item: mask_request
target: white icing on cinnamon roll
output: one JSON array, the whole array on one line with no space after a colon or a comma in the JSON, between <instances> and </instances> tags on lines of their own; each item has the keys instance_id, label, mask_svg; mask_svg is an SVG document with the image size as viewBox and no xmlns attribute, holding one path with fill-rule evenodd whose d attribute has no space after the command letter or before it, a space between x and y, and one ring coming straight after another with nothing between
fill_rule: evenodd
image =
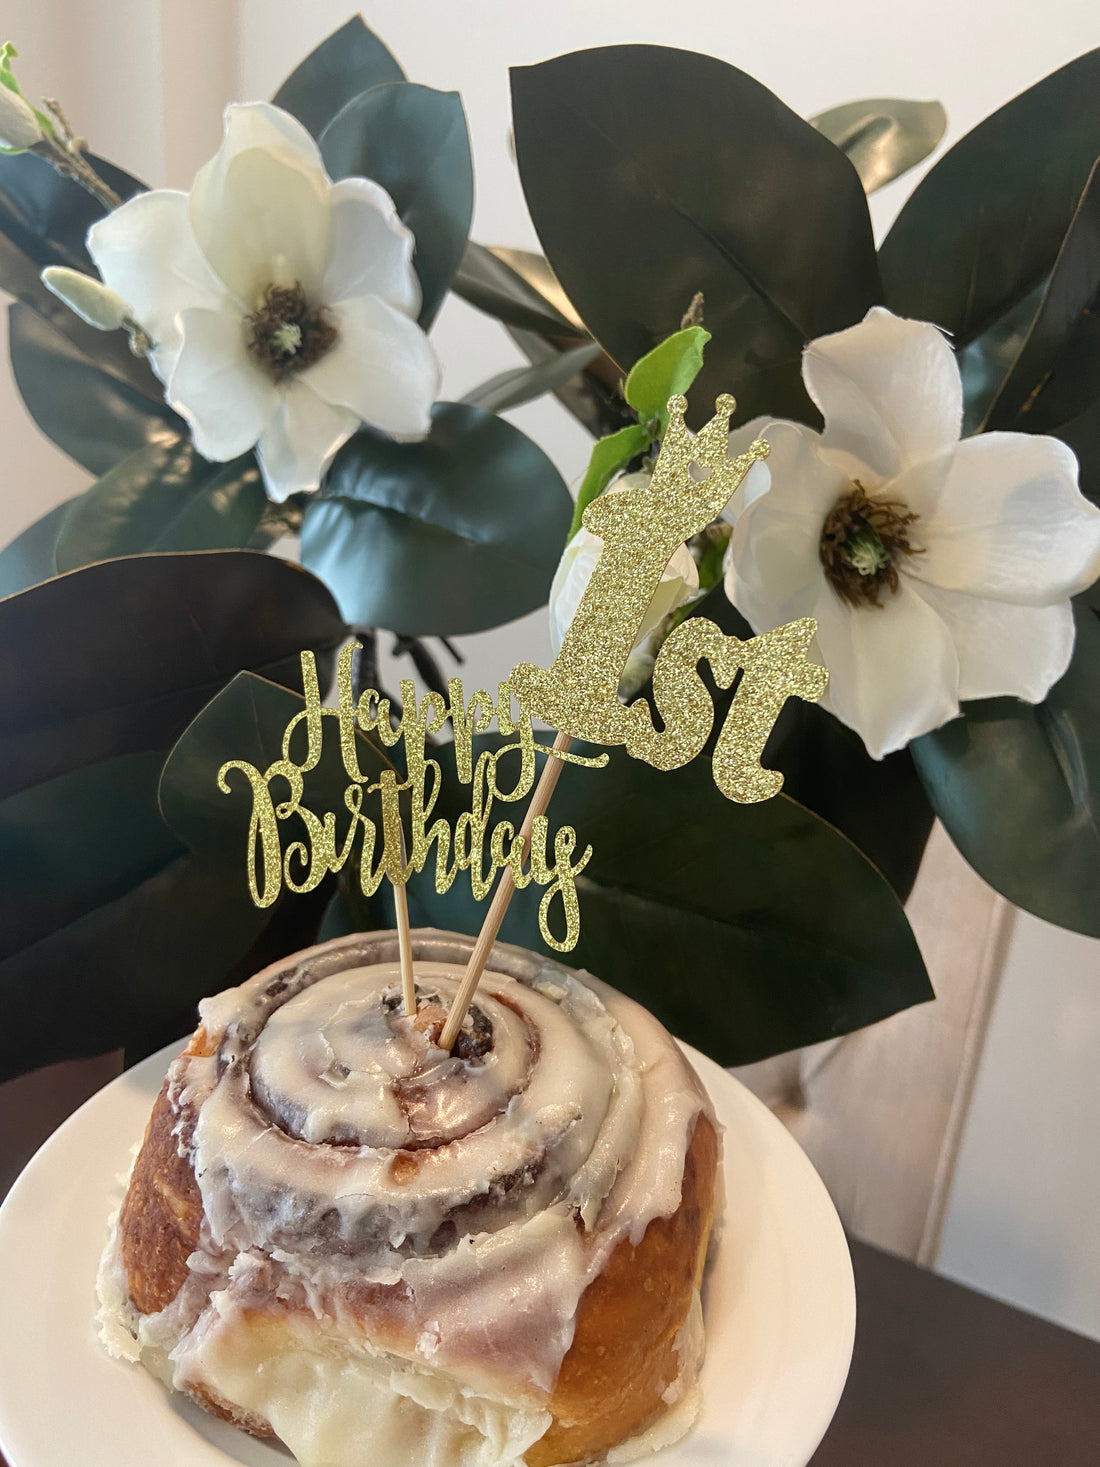
<instances>
[{"instance_id":1,"label":"white icing on cinnamon roll","mask_svg":"<svg viewBox=\"0 0 1100 1467\"><path fill-rule=\"evenodd\" d=\"M164 1359L173 1384L237 1406L272 1424L304 1463L331 1461L284 1395L333 1392L332 1374L309 1386L334 1339L360 1338L350 1396L420 1400L420 1409L449 1412L448 1461L511 1462L546 1429L545 1405L571 1341L579 1299L624 1237L638 1244L651 1220L677 1211L688 1142L706 1097L660 1025L644 1010L606 986L519 949L498 945L454 1055L438 1050L423 1016L448 1005L462 977L469 940L421 932L413 948L423 1007L416 1023L402 1014L395 939L389 934L360 935L305 952L200 1005L209 1054L182 1054L170 1071L169 1092L180 1153L189 1159L201 1194L203 1226L184 1287L161 1314L129 1317L139 1344ZM255 1353L259 1316L275 1320L283 1345ZM368 1344L361 1339L364 1311L381 1323ZM473 1431L468 1455L455 1446ZM265 1358L266 1385L254 1383ZM492 1413L512 1412L506 1427Z\"/></svg>"}]
</instances>

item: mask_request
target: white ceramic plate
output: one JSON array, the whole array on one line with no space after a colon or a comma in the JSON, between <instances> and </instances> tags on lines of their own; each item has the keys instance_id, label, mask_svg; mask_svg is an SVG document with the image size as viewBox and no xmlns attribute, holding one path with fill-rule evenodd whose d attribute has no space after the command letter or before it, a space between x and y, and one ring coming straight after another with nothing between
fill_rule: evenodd
<instances>
[{"instance_id":1,"label":"white ceramic plate","mask_svg":"<svg viewBox=\"0 0 1100 1467\"><path fill-rule=\"evenodd\" d=\"M112 1360L100 1349L93 1324L96 1274L108 1216L121 1201L121 1182L171 1058L181 1046L174 1044L123 1075L86 1103L55 1133L28 1165L0 1210L0 1444L12 1467L292 1467L286 1450L250 1438L165 1391L140 1367ZM824 1187L801 1150L761 1102L714 1063L689 1049L724 1126L725 1224L706 1288L707 1356L703 1375L704 1411L690 1437L646 1460L656 1467L804 1467L825 1432L846 1380L854 1335L855 1299L850 1259L841 1226Z\"/></svg>"}]
</instances>

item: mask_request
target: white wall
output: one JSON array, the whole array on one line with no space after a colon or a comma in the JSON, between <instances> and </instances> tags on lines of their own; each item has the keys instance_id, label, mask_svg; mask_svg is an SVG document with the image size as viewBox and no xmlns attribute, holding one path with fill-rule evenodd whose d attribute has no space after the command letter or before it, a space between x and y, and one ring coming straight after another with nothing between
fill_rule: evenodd
<instances>
[{"instance_id":1,"label":"white wall","mask_svg":"<svg viewBox=\"0 0 1100 1467\"><path fill-rule=\"evenodd\" d=\"M536 247L506 143L509 123L507 68L584 46L640 40L712 52L751 72L804 115L861 96L939 97L948 108L951 141L1011 95L1100 40L1100 15L1093 0L1048 0L1044 5L998 0L928 0L913 6L884 6L880 0L775 0L756 5L687 0L674 7L656 0L561 0L539 5L511 0L410 0L401 7L369 0L363 11L417 81L463 93L474 142L478 194L473 234L484 242ZM952 1195L941 1255L943 1270L1100 1338L1100 1250L1095 1243L1100 1201L1098 1046L1100 1042L1100 946L1021 916L996 1008ZM224 100L269 96L287 69L349 14L349 0L0 0L0 36L12 38L23 52L20 75L37 91L59 94L92 144L153 182L183 185L217 141L217 111ZM6 354L0 372L0 542L81 486L83 476L30 426L7 376ZM445 307L435 333L451 397L519 359L502 330L454 300ZM469 681L491 683L518 658L547 655L542 615L538 614L501 632L467 640ZM521 409L515 419L547 449L570 481L582 472L587 438L555 402ZM912 186L912 176L875 196L872 212L881 233Z\"/></svg>"}]
</instances>

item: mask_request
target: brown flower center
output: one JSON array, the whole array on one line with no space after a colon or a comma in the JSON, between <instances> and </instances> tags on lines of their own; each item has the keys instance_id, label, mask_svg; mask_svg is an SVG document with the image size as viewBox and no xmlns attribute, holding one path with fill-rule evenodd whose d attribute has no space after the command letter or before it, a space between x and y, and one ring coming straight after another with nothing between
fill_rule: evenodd
<instances>
[{"instance_id":1,"label":"brown flower center","mask_svg":"<svg viewBox=\"0 0 1100 1467\"><path fill-rule=\"evenodd\" d=\"M279 382L289 374L303 370L321 359L335 344L338 334L324 306L310 307L300 283L289 288L271 284L265 290L261 306L244 320L249 353Z\"/></svg>"},{"instance_id":2,"label":"brown flower center","mask_svg":"<svg viewBox=\"0 0 1100 1467\"><path fill-rule=\"evenodd\" d=\"M921 548L910 543L908 527L919 518L902 503L870 498L856 480L849 491L838 500L823 524L819 550L826 577L840 598L853 607L864 605L881 606L880 595L884 588L893 593L898 588L898 562L904 556L921 553Z\"/></svg>"}]
</instances>

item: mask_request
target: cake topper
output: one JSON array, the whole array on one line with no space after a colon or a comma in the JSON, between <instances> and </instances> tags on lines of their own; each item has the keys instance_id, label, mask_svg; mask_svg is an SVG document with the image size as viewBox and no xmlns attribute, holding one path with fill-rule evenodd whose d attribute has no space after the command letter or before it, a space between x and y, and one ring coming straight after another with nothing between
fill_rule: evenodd
<instances>
[{"instance_id":1,"label":"cake topper","mask_svg":"<svg viewBox=\"0 0 1100 1467\"><path fill-rule=\"evenodd\" d=\"M600 557L557 655L548 669L520 662L493 696L479 689L467 704L460 679L450 679L447 699L432 691L418 699L413 682L402 680L400 717L375 688L354 697L351 668L355 645L344 647L337 665L337 707L323 707L313 653L301 653L305 707L286 725L280 758L263 771L244 760L230 760L218 771L219 788L228 793L233 772L244 774L252 791L247 870L253 902L264 908L284 889L305 893L348 864L358 843L360 889L369 897L387 877L403 899L405 882L434 856L436 891L446 893L460 871L468 871L474 899L483 900L501 877L440 1042L451 1048L514 891L533 882L545 888L539 907L539 928L549 947L565 952L575 947L581 927L575 880L593 855L589 845L578 856L576 831L563 825L551 837L546 808L564 763L601 768L609 756L572 753L572 740L617 747L663 771L683 767L702 751L714 727L714 704L698 669L703 660L723 690L742 674L712 753L716 786L731 800L750 804L777 794L783 777L759 763L768 737L788 697L817 701L828 683L826 669L805 660L817 623L806 617L748 639L737 639L703 616L686 619L667 636L654 663L652 693L659 729L644 696L626 705L617 695L623 672L654 593L673 551L718 516L751 468L770 451L762 438L734 459L727 452L732 396L718 398L715 415L694 438L685 426L685 397L668 401L669 423L649 484L603 495L587 505L582 524L603 542ZM336 811L317 814L303 804L306 777L320 761L326 718L336 722L347 785L343 800L350 824L338 845ZM443 774L427 743L450 722L457 778L470 789L469 807L453 821L433 816ZM374 777L359 767L355 730L376 734L385 747L403 746L404 777L392 766ZM397 900L406 1008L414 1002L406 904ZM490 823L494 807L522 801L532 796L520 831L507 818ZM506 741L499 749L475 752L474 737L495 723ZM551 748L535 740L535 718L559 731ZM504 780L499 765L507 754L519 754L519 775ZM279 826L295 818L302 823L284 851ZM306 735L301 759L293 757L290 744L300 723ZM400 800L407 799L410 842L406 852ZM560 899L559 937L550 925L555 899ZM535 787L536 754L549 756ZM373 816L364 810L364 800L376 796Z\"/></svg>"}]
</instances>

